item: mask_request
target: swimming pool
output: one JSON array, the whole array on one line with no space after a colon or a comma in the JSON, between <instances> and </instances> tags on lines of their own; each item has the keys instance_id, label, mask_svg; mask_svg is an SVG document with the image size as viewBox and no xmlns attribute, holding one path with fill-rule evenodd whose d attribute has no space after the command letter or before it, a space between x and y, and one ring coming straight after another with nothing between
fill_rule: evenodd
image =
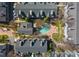
<instances>
[{"instance_id":1,"label":"swimming pool","mask_svg":"<svg viewBox=\"0 0 79 59\"><path fill-rule=\"evenodd\" d=\"M48 25L43 25L39 31L41 34L44 34L48 32L50 28L49 27Z\"/></svg>"}]
</instances>

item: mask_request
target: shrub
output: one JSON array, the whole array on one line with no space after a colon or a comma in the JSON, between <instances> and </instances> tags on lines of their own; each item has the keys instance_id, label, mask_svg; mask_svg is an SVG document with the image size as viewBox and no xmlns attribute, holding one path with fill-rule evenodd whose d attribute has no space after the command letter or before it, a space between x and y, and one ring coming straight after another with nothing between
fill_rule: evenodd
<instances>
[{"instance_id":1,"label":"shrub","mask_svg":"<svg viewBox=\"0 0 79 59\"><path fill-rule=\"evenodd\" d=\"M0 35L0 43L6 43L7 38L8 40L8 35Z\"/></svg>"}]
</instances>

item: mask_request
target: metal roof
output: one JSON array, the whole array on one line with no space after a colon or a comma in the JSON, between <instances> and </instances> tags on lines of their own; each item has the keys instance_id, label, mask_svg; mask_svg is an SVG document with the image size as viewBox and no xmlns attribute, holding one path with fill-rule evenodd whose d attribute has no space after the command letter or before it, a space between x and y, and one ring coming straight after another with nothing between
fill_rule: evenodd
<instances>
[{"instance_id":1,"label":"metal roof","mask_svg":"<svg viewBox=\"0 0 79 59\"><path fill-rule=\"evenodd\" d=\"M23 34L32 34L33 32L33 30L32 23L23 22L19 24L21 25L20 26L17 31L17 32Z\"/></svg>"},{"instance_id":2,"label":"metal roof","mask_svg":"<svg viewBox=\"0 0 79 59\"><path fill-rule=\"evenodd\" d=\"M44 41L43 40L37 40L34 42L34 40L30 40L29 39L25 41L24 45L23 46L21 46L21 43L22 41L17 41L15 48L16 52L22 52L22 53L33 52L35 53L35 52L46 52L47 51L47 40L44 40ZM32 42L34 42L34 45L32 45ZM43 46L42 43L44 43ZM23 40L24 41L24 40Z\"/></svg>"}]
</instances>

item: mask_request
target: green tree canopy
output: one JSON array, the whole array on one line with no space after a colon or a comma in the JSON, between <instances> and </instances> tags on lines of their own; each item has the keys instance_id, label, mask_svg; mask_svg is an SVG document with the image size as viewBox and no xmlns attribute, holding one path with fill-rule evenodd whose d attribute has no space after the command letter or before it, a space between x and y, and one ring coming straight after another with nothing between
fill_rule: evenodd
<instances>
[{"instance_id":1,"label":"green tree canopy","mask_svg":"<svg viewBox=\"0 0 79 59\"><path fill-rule=\"evenodd\" d=\"M52 36L52 38L56 41L61 41L63 39L64 35L63 28L63 24L64 24L62 20L58 19L54 22L58 29L57 28L58 32L59 33L54 33Z\"/></svg>"},{"instance_id":2,"label":"green tree canopy","mask_svg":"<svg viewBox=\"0 0 79 59\"><path fill-rule=\"evenodd\" d=\"M0 35L0 43L6 43L7 38L8 40L8 35Z\"/></svg>"},{"instance_id":3,"label":"green tree canopy","mask_svg":"<svg viewBox=\"0 0 79 59\"><path fill-rule=\"evenodd\" d=\"M48 22L49 18L47 15L44 19L44 22Z\"/></svg>"}]
</instances>

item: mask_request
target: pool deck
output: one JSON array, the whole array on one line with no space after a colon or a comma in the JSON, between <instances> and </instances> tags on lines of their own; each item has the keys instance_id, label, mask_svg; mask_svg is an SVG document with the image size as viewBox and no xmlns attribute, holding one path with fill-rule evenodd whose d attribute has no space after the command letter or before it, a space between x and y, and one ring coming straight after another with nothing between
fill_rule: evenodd
<instances>
[{"instance_id":1,"label":"pool deck","mask_svg":"<svg viewBox=\"0 0 79 59\"><path fill-rule=\"evenodd\" d=\"M49 38L52 38L52 34L55 33L57 33L57 27L52 25L53 24L50 24L50 28L47 32L47 29L46 32L40 34L49 36Z\"/></svg>"},{"instance_id":2,"label":"pool deck","mask_svg":"<svg viewBox=\"0 0 79 59\"><path fill-rule=\"evenodd\" d=\"M55 33L57 33L57 27L50 24L50 30L46 33L48 37L49 36L51 38L52 38L52 34Z\"/></svg>"},{"instance_id":3,"label":"pool deck","mask_svg":"<svg viewBox=\"0 0 79 59\"><path fill-rule=\"evenodd\" d=\"M0 35L4 35L13 36L14 31L10 29L9 31L7 30L3 30L1 27L0 29Z\"/></svg>"}]
</instances>

